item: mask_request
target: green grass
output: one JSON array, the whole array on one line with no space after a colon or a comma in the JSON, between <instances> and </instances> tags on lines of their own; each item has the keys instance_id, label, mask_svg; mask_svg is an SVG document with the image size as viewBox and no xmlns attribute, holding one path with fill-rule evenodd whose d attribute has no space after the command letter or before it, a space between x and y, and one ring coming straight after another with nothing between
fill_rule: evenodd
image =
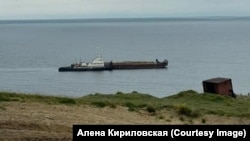
<instances>
[{"instance_id":1,"label":"green grass","mask_svg":"<svg viewBox=\"0 0 250 141\"><path fill-rule=\"evenodd\" d=\"M76 99L71 98L67 97L63 97L49 96L34 94L30 94L16 93L4 92L0 92L0 102L6 101L5 102L11 101L28 102L41 102L49 104L64 104L69 105L76 104Z\"/></svg>"},{"instance_id":2,"label":"green grass","mask_svg":"<svg viewBox=\"0 0 250 141\"><path fill-rule=\"evenodd\" d=\"M194 91L189 90L191 91L187 91L181 92L175 95L164 98L163 98L167 105L171 105L172 106L181 104L186 105L187 108L191 109L191 111L195 111L202 114L212 114L228 116L246 117L250 118L250 107L249 109L250 103L250 98L246 96L242 97L235 98L213 94L206 93L204 94L200 94Z\"/></svg>"},{"instance_id":3,"label":"green grass","mask_svg":"<svg viewBox=\"0 0 250 141\"><path fill-rule=\"evenodd\" d=\"M35 94L9 93L11 92L0 92L0 103L5 102L15 101L22 102L40 102L50 104L55 104L78 105L91 105L102 108L107 106L115 109L118 105L127 107L129 111L136 111L143 110L154 115L157 115L157 112L163 110L173 110L181 116L193 117L194 118L206 114L212 114L224 116L228 116L250 118L250 98L247 96L240 96L235 98L213 94L203 93L198 93L192 90L183 91L174 95L166 97L160 98L155 97L148 94L139 93L135 91L131 93L126 93L118 92L115 94L101 94L97 93L77 98L62 97L54 96L46 96ZM0 108L4 110L4 107Z\"/></svg>"}]
</instances>

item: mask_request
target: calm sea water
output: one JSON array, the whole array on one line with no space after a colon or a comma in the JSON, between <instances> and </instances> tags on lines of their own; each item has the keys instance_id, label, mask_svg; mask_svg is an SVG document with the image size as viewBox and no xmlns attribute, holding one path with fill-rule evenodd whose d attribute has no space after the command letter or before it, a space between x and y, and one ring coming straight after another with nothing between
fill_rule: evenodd
<instances>
[{"instance_id":1,"label":"calm sea water","mask_svg":"<svg viewBox=\"0 0 250 141\"><path fill-rule=\"evenodd\" d=\"M130 92L135 91L149 94L159 97L163 97L178 93L178 92L191 89L199 92L203 92L202 81L214 77L224 77L232 79L234 92L237 94L246 94L250 92L250 20L206 20L154 21L138 21L129 22L109 22L105 21L53 23L4 23L0 24L0 91L7 91L33 93L74 97L78 97L94 93L103 93ZM91 61L98 54L102 55L106 61L110 61L143 60L148 61L157 59L161 61L165 59L169 60L169 65L167 69L140 70L120 70L97 72L58 72L58 67L69 65L77 60Z\"/></svg>"}]
</instances>

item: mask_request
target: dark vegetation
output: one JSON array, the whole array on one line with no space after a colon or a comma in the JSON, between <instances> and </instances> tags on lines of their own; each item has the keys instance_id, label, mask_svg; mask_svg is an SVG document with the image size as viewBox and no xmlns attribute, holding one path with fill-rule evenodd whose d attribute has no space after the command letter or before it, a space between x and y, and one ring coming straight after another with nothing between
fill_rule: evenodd
<instances>
[{"instance_id":1,"label":"dark vegetation","mask_svg":"<svg viewBox=\"0 0 250 141\"><path fill-rule=\"evenodd\" d=\"M5 92L0 92L0 111L5 109L1 102L17 101L20 102L40 102L50 104L56 104L77 105L92 105L99 108L106 107L116 108L116 106L123 106L127 107L129 111L139 112L140 111L144 111L149 113L153 115L157 115L161 111L167 110L171 110L176 111L177 114L185 116L194 118L206 114L213 114L223 116L239 117L246 118L250 118L250 96L239 96L235 98L213 94L203 93L198 93L192 90L184 91L177 94L171 96L160 98L155 97L148 94L139 93L135 91L130 93L126 93L118 92L115 94L101 94L97 93L77 98L62 97L54 96L47 96L35 94L28 94ZM207 121L203 118L202 122L204 123ZM158 117L162 118L159 114Z\"/></svg>"}]
</instances>

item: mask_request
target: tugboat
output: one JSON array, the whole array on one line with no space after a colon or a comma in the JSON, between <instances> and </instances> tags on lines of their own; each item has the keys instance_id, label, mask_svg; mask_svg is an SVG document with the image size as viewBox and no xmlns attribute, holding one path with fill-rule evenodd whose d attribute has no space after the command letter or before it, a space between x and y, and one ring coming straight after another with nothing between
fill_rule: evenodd
<instances>
[{"instance_id":1,"label":"tugboat","mask_svg":"<svg viewBox=\"0 0 250 141\"><path fill-rule=\"evenodd\" d=\"M102 59L101 55L98 55L91 63L85 62L81 62L81 61L78 63L74 63L69 66L64 67L60 67L58 71L60 72L65 71L92 71L105 70L105 68L104 63L105 65L103 58Z\"/></svg>"},{"instance_id":2,"label":"tugboat","mask_svg":"<svg viewBox=\"0 0 250 141\"><path fill-rule=\"evenodd\" d=\"M162 68L166 68L168 64L168 60L165 60L161 62L156 59L156 61L131 61L115 62L111 61L109 62L105 62L101 55L98 55L92 62L88 63L84 62L74 63L69 66L61 67L57 70L60 72L67 71L99 71L110 70L129 69L151 69Z\"/></svg>"}]
</instances>

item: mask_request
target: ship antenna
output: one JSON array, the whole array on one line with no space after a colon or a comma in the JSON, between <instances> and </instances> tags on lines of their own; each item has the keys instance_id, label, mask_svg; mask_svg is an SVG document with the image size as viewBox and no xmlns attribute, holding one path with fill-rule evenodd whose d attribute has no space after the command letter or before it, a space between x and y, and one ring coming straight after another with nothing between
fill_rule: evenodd
<instances>
[{"instance_id":1,"label":"ship antenna","mask_svg":"<svg viewBox=\"0 0 250 141\"><path fill-rule=\"evenodd\" d=\"M100 54L101 50L102 49L98 46L96 47L97 51L98 52L100 52L98 54ZM97 55L99 56L101 55Z\"/></svg>"}]
</instances>

